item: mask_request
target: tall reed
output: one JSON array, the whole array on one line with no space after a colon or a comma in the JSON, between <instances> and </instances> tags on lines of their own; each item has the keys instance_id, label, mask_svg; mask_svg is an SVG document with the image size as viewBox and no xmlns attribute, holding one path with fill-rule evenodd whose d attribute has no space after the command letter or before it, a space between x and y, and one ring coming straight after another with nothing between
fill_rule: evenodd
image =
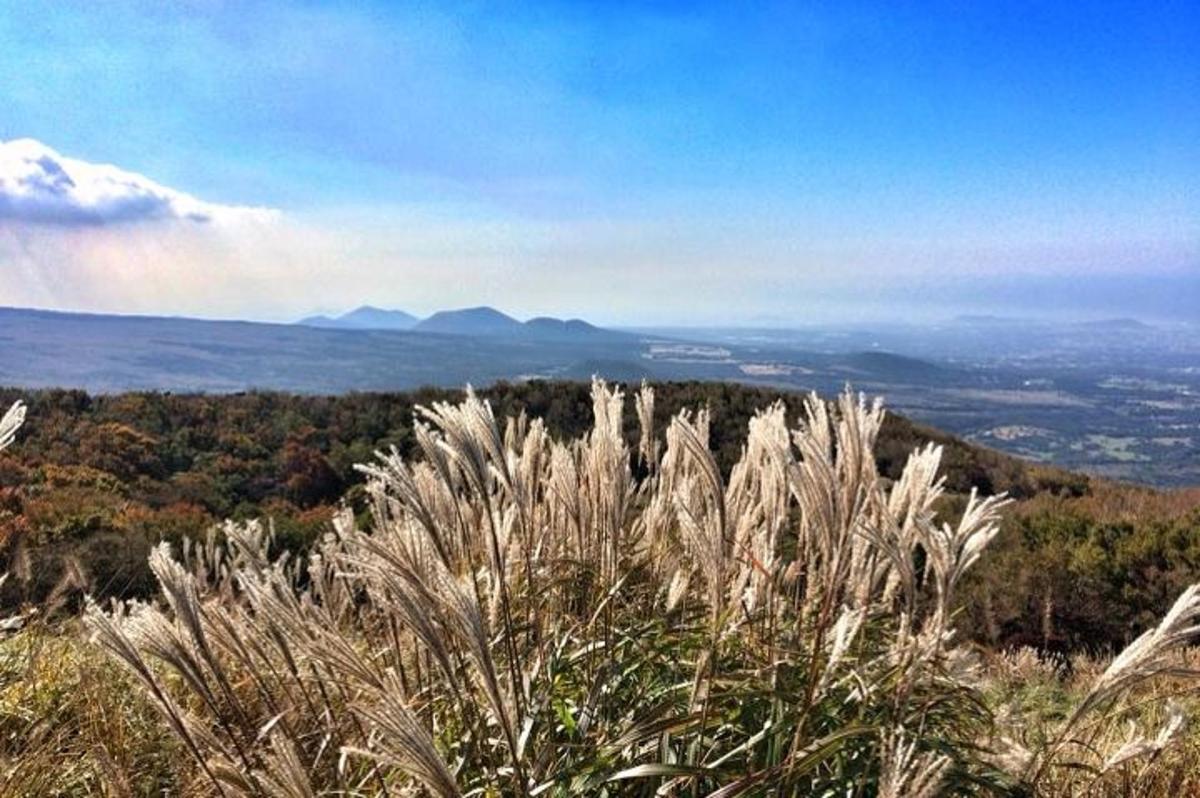
<instances>
[{"instance_id":1,"label":"tall reed","mask_svg":"<svg viewBox=\"0 0 1200 798\"><path fill-rule=\"evenodd\" d=\"M653 390L644 384L634 404L643 433L635 452L622 436L623 393L595 380L593 429L575 441L554 441L537 419L498 420L477 396L420 410L414 431L422 457L409 463L392 450L363 468L370 508L360 520L347 508L305 560L271 556L271 531L258 523L234 524L176 554L161 546L150 560L162 587L161 602L88 608L86 622L96 642L131 673L192 759L188 793L230 796L395 795L831 795L1050 794L1066 786L1102 784L1106 771L1152 760L1178 741L1184 720L1174 709L1160 730L1111 741L1101 732L1120 719L1125 698L1155 678L1180 675L1174 657L1196 637L1200 587L1188 590L1164 620L1114 661L1072 711L1031 748L988 709L978 657L954 638L955 589L995 536L1004 498L972 496L955 524L938 521L940 448L915 450L898 481L881 480L873 453L884 410L848 392L832 403L810 396L798 426L789 429L782 404L766 408L751 420L741 459L726 480L709 450L707 411L684 412L661 431L653 429Z\"/></svg>"}]
</instances>

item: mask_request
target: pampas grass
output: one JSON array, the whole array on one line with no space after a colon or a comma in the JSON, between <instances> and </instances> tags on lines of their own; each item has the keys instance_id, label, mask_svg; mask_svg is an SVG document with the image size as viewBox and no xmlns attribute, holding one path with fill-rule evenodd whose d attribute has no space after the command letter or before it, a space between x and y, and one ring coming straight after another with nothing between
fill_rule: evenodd
<instances>
[{"instance_id":1,"label":"pampas grass","mask_svg":"<svg viewBox=\"0 0 1200 798\"><path fill-rule=\"evenodd\" d=\"M624 393L595 380L592 431L574 441L554 441L537 418L500 419L469 389L464 402L420 409L414 431L421 458L408 463L393 450L364 465L369 507L358 517L346 509L306 558L273 557L270 526L234 523L176 553L160 545L149 560L162 589L160 601L86 607L90 650L120 667L174 743L175 782L186 795L267 796L817 795L880 796L1098 794L1178 789L1193 672L1186 651L1200 630L1200 586L1185 591L1164 619L1078 688L1057 687L1064 710L1032 718L1019 693L1032 682L1061 684L1058 667L1027 651L988 661L958 641L954 626L957 588L996 535L1004 498L971 495L959 519L938 520L940 448L917 449L893 484L879 478L873 452L884 409L848 392L829 403L811 395L799 424L790 429L782 405L765 408L751 420L741 460L725 479L709 449L707 411L698 408L655 430L653 390L644 384L632 403L642 430L635 450L623 438ZM10 441L21 417L14 409L0 423L0 446ZM118 786L120 768L93 769Z\"/></svg>"},{"instance_id":2,"label":"pampas grass","mask_svg":"<svg viewBox=\"0 0 1200 798\"><path fill-rule=\"evenodd\" d=\"M24 422L26 413L25 405L19 401L11 406L0 419L0 450L7 448L14 440L17 432Z\"/></svg>"}]
</instances>

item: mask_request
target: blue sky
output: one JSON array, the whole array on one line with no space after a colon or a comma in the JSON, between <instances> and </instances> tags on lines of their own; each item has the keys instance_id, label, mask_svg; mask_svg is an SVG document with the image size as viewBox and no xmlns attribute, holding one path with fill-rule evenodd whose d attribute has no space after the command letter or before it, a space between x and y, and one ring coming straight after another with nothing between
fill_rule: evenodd
<instances>
[{"instance_id":1,"label":"blue sky","mask_svg":"<svg viewBox=\"0 0 1200 798\"><path fill-rule=\"evenodd\" d=\"M1080 313L1119 311L1130 279L1143 279L1169 300L1200 285L1200 12L1195 3L873 3L696 5L688 3L293 3L191 2L5 4L0 15L0 140L33 139L82 164L111 164L206 205L275 209L273 221L204 225L162 210L139 222L123 212L87 225L53 223L53 210L23 215L0 201L0 303L278 318L370 302L422 311L487 302L521 313L585 314L606 322L738 321L759 318L957 313L963 305L1022 305L1011 287L1111 281L1114 291L1075 309ZM1146 315L1188 312L1153 300L1128 310Z\"/></svg>"}]
</instances>

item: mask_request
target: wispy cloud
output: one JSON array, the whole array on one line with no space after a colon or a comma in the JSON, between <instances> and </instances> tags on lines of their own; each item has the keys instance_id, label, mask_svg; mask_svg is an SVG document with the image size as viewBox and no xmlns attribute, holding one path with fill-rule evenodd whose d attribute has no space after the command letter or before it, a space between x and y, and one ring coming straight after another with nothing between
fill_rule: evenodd
<instances>
[{"instance_id":1,"label":"wispy cloud","mask_svg":"<svg viewBox=\"0 0 1200 798\"><path fill-rule=\"evenodd\" d=\"M0 219L34 224L64 226L89 226L151 221L177 221L196 224L273 220L279 213L271 209L209 203L185 193L162 185L142 175L110 165L92 163L64 156L41 142L27 138L0 142Z\"/></svg>"}]
</instances>

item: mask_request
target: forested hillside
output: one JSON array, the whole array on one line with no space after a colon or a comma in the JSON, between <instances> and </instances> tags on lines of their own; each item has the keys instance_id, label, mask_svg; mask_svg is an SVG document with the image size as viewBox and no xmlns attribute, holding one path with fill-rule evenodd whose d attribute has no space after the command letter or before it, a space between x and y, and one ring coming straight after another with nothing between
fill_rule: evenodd
<instances>
[{"instance_id":1,"label":"forested hillside","mask_svg":"<svg viewBox=\"0 0 1200 798\"><path fill-rule=\"evenodd\" d=\"M49 602L73 605L86 590L101 598L150 595L155 585L146 560L154 543L200 537L221 518L270 518L281 546L301 550L322 533L341 500L364 510L356 463L371 462L375 450L395 446L406 458L414 453L414 406L460 397L462 393L442 390L321 397L266 393L212 396L145 393L93 396L77 391L8 392L0 392L0 406L20 397L30 408L20 445L0 455L0 571L14 574L0 591L2 606ZM1200 578L1200 491L1156 492L1029 464L964 442L889 414L876 448L882 474L895 478L915 445L931 440L946 446L943 463L952 511L972 485L987 493L1005 492L1019 500L1006 514L1005 529L967 587L967 609L961 626L982 641L1072 649L1120 644L1162 612L1185 585ZM752 412L780 398L787 404L789 423L797 422L802 396L730 384L693 382L656 384L655 417L659 431L682 407L707 407L712 411L711 444L726 474L739 455ZM576 437L592 425L592 405L586 383L535 382L500 384L481 392L501 417L522 412L544 419L554 437ZM625 413L627 440L637 442L636 414Z\"/></svg>"}]
</instances>

